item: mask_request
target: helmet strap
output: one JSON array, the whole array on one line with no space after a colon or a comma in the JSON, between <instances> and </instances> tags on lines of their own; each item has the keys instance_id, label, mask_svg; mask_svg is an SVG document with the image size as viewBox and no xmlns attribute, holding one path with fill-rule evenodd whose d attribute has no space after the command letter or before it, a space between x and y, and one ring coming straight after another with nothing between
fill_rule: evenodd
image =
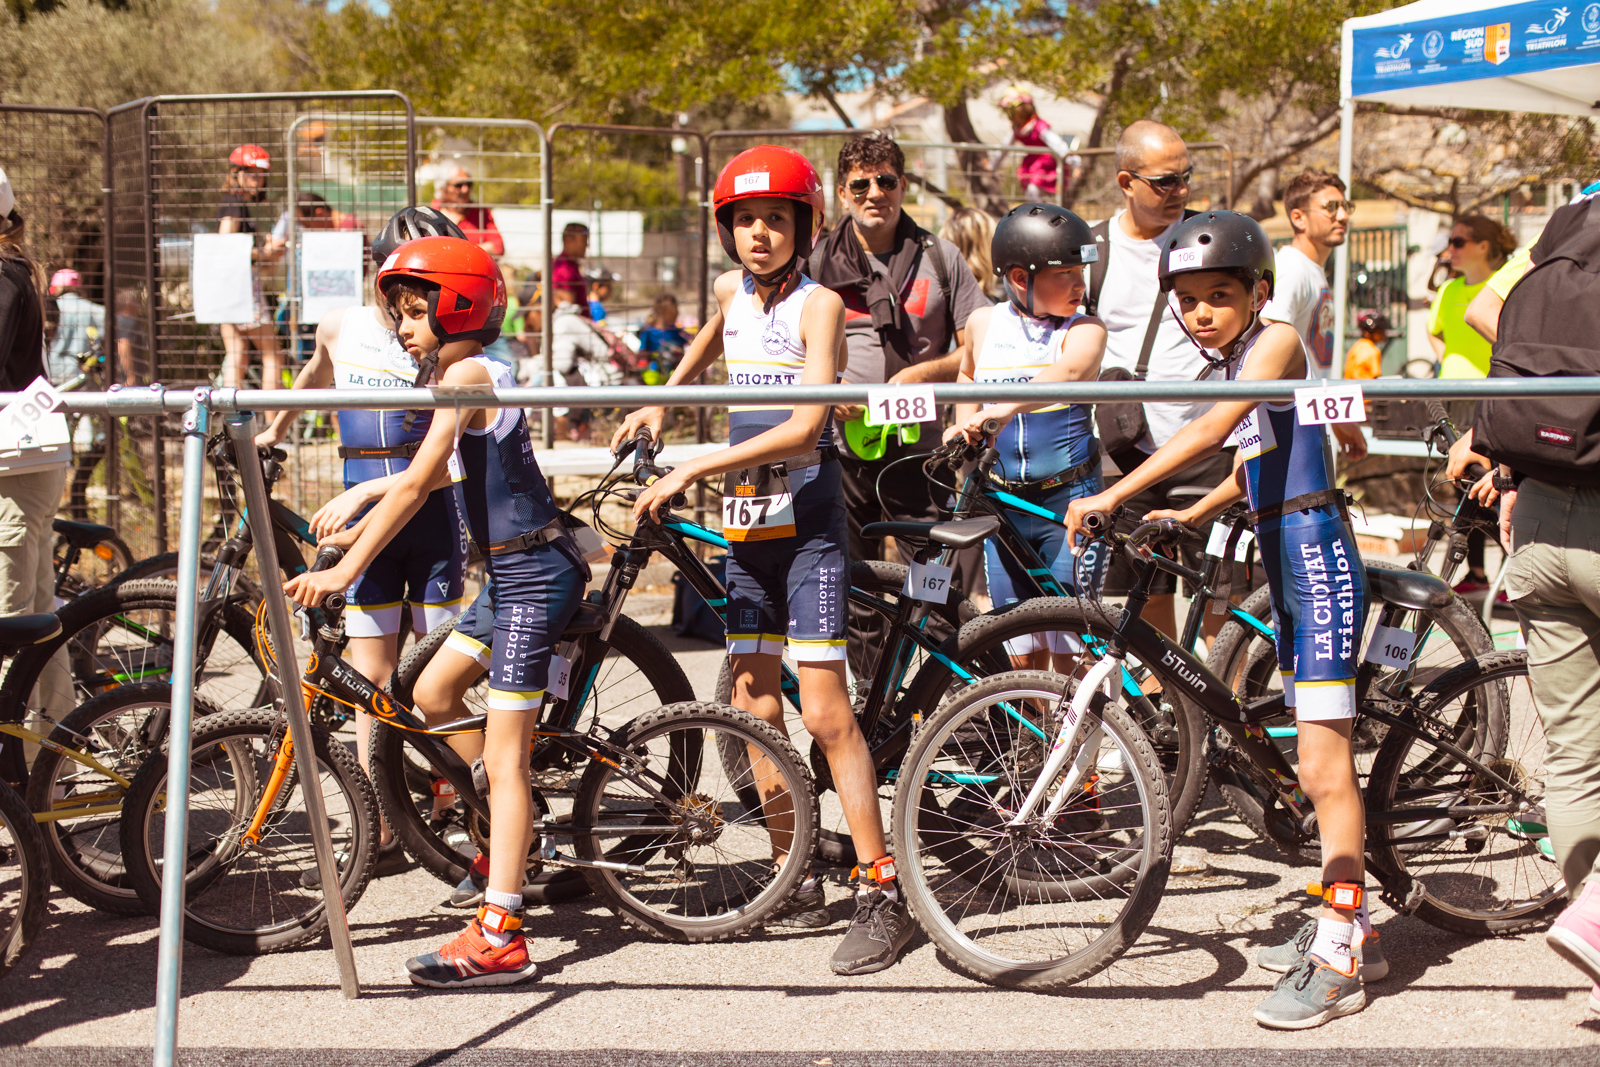
<instances>
[{"instance_id":1,"label":"helmet strap","mask_svg":"<svg viewBox=\"0 0 1600 1067\"><path fill-rule=\"evenodd\" d=\"M798 288L802 272L797 268L801 258L796 254L785 266L766 275L759 275L745 267L744 272L761 286L770 288L763 304L763 313L768 314L776 304L787 298Z\"/></svg>"}]
</instances>

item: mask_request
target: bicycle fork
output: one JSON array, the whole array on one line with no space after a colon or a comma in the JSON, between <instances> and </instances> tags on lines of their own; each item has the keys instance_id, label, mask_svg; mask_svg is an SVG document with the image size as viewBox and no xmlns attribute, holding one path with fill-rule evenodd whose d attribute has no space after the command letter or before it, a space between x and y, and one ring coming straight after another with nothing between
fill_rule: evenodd
<instances>
[{"instance_id":1,"label":"bicycle fork","mask_svg":"<svg viewBox=\"0 0 1600 1067\"><path fill-rule=\"evenodd\" d=\"M1099 718L1088 715L1090 702L1112 673L1121 667L1121 661L1112 655L1105 655L1088 671L1066 705L1055 741L1036 781L1014 817L1007 824L1008 828L1019 828L1027 823L1070 756L1077 753L1072 765L1055 791L1042 817L1047 822L1056 816L1079 785L1093 768L1105 728Z\"/></svg>"}]
</instances>

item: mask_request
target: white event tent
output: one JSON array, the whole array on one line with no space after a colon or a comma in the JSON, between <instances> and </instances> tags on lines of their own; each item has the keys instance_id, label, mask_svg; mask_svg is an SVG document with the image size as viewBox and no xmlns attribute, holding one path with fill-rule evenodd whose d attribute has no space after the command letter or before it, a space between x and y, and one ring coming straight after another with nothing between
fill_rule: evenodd
<instances>
[{"instance_id":1,"label":"white event tent","mask_svg":"<svg viewBox=\"0 0 1600 1067\"><path fill-rule=\"evenodd\" d=\"M1530 112L1600 117L1600 0L1517 2L1482 0L1422 0L1377 14L1346 20L1342 28L1339 174L1350 186L1355 100L1366 100L1404 105ZM1338 343L1343 344L1349 271L1348 253L1342 247L1337 254L1334 288Z\"/></svg>"}]
</instances>

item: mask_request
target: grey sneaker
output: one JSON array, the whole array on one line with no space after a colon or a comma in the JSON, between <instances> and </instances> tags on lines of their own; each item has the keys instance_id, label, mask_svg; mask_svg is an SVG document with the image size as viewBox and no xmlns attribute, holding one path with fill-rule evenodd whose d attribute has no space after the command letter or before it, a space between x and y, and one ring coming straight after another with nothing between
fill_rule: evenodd
<instances>
[{"instance_id":1,"label":"grey sneaker","mask_svg":"<svg viewBox=\"0 0 1600 1067\"><path fill-rule=\"evenodd\" d=\"M1287 942L1261 950L1256 959L1257 966L1268 971L1284 973L1292 969L1309 951L1315 937L1318 919L1313 916ZM1364 983L1383 980L1390 967L1382 953L1378 934L1376 929L1361 942L1352 946L1358 966L1358 973Z\"/></svg>"},{"instance_id":2,"label":"grey sneaker","mask_svg":"<svg viewBox=\"0 0 1600 1067\"><path fill-rule=\"evenodd\" d=\"M819 878L810 890L797 887L786 901L780 905L764 922L766 926L800 929L816 929L828 926L833 921L827 910L826 893Z\"/></svg>"},{"instance_id":3,"label":"grey sneaker","mask_svg":"<svg viewBox=\"0 0 1600 1067\"><path fill-rule=\"evenodd\" d=\"M453 908L474 908L483 902L488 878L488 856L478 853L469 867L467 873L453 891L446 905Z\"/></svg>"},{"instance_id":4,"label":"grey sneaker","mask_svg":"<svg viewBox=\"0 0 1600 1067\"><path fill-rule=\"evenodd\" d=\"M1276 1029L1296 1030L1317 1027L1335 1018L1360 1011L1367 1002L1359 972L1347 977L1312 956L1306 956L1279 980L1272 993L1253 1013L1260 1025Z\"/></svg>"},{"instance_id":5,"label":"grey sneaker","mask_svg":"<svg viewBox=\"0 0 1600 1067\"><path fill-rule=\"evenodd\" d=\"M834 972L841 975L857 975L881 971L893 965L915 928L904 902L890 898L882 890L874 889L856 894L856 908L849 930L832 957L831 965Z\"/></svg>"}]
</instances>

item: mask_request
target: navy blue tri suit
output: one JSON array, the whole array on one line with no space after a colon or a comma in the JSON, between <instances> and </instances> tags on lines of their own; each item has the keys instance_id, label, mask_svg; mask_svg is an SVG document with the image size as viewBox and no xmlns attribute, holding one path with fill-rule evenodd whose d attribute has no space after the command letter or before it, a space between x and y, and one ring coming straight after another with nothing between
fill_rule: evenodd
<instances>
[{"instance_id":1,"label":"navy blue tri suit","mask_svg":"<svg viewBox=\"0 0 1600 1067\"><path fill-rule=\"evenodd\" d=\"M1295 499L1328 494L1334 489L1321 425L1300 425L1294 406L1262 403L1252 410L1230 439L1243 457L1250 508L1262 515L1254 526L1271 593L1280 669L1287 702L1304 721L1352 718L1356 715L1355 684L1367 602L1365 570L1351 532L1338 506L1332 502L1309 507ZM1260 336L1259 332L1244 344L1228 365L1228 378L1237 378Z\"/></svg>"},{"instance_id":2,"label":"navy blue tri suit","mask_svg":"<svg viewBox=\"0 0 1600 1067\"><path fill-rule=\"evenodd\" d=\"M1069 501L1101 492L1099 452L1089 405L1060 404L1016 416L1002 430L995 444L1000 456L992 475L1007 492L1063 518ZM995 307L975 362L975 382L1027 382L1056 362L1077 315L1067 319L1030 317L1008 302ZM1105 552L1099 543L1089 546L1081 557L1072 555L1062 523L1013 509L1008 515L1020 534L1039 555L1050 575L1070 596L1099 591L1105 579ZM1011 604L1032 595L1033 582L1020 564L991 538L985 544L985 569L990 595L996 607ZM1009 653L1019 656L1048 647L1058 654L1076 650L1072 636L1064 633L1038 634L1006 642Z\"/></svg>"},{"instance_id":3,"label":"navy blue tri suit","mask_svg":"<svg viewBox=\"0 0 1600 1067\"><path fill-rule=\"evenodd\" d=\"M781 656L786 643L798 663L845 660L848 591L847 530L841 473L830 416L819 438L816 453L787 461L787 485L761 475L762 468L728 474L724 486L724 536L730 541L726 583L728 591L727 648L730 654L764 653ZM800 319L806 299L821 286L808 278L766 315L756 307L752 280L746 276L726 315L723 335L729 385L799 385L805 365L805 349L800 340ZM794 407L778 405L729 405L729 445L738 445L789 419Z\"/></svg>"},{"instance_id":4,"label":"navy blue tri suit","mask_svg":"<svg viewBox=\"0 0 1600 1067\"><path fill-rule=\"evenodd\" d=\"M559 514L533 453L533 444L522 410L514 408L491 409L489 426L482 430L463 428L449 466L458 500L472 538L485 556L489 580L476 601L458 620L445 645L475 659L490 672L486 705L491 710L531 711L542 706L554 646L580 606L588 572L570 538L560 534ZM495 388L513 387L510 369L487 356L472 357L490 373Z\"/></svg>"},{"instance_id":5,"label":"navy blue tri suit","mask_svg":"<svg viewBox=\"0 0 1600 1067\"><path fill-rule=\"evenodd\" d=\"M346 629L350 637L383 637L399 633L403 604L411 605L413 633L423 634L461 611L468 536L451 489L431 492L419 511L385 546L347 592ZM340 410L337 417L346 488L405 470L431 423L432 411L419 412L411 431L404 430L404 410ZM379 322L375 308L357 306L345 311L333 357L335 389L411 388L418 368L394 333Z\"/></svg>"}]
</instances>

